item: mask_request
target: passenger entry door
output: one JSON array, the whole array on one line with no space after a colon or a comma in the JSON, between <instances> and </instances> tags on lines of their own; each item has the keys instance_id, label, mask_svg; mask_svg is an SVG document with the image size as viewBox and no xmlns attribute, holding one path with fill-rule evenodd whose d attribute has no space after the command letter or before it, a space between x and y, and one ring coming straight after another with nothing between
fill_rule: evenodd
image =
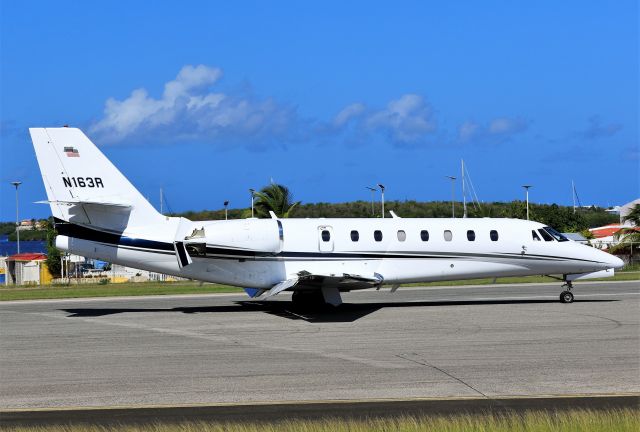
<instances>
[{"instance_id":1,"label":"passenger entry door","mask_svg":"<svg viewBox=\"0 0 640 432\"><path fill-rule=\"evenodd\" d=\"M334 245L333 230L331 226L318 226L318 232L319 252L332 252L334 249Z\"/></svg>"}]
</instances>

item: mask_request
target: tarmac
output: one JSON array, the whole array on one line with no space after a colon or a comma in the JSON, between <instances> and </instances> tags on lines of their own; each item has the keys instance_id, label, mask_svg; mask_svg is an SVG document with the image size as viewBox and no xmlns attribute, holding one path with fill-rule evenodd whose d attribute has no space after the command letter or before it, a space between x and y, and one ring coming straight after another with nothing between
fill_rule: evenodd
<instances>
[{"instance_id":1,"label":"tarmac","mask_svg":"<svg viewBox=\"0 0 640 432\"><path fill-rule=\"evenodd\" d=\"M515 397L540 399L542 395L632 397L636 405L640 391L640 281L623 282L596 282L576 284L574 304L559 303L560 284L534 284L433 288L401 288L396 292L368 290L343 295L345 304L335 310L304 312L292 308L287 293L267 302L249 301L241 294L143 297L5 302L0 304L0 415L40 409L85 410L89 408L112 409L247 404L318 404L343 402L439 400L496 400Z\"/></svg>"}]
</instances>

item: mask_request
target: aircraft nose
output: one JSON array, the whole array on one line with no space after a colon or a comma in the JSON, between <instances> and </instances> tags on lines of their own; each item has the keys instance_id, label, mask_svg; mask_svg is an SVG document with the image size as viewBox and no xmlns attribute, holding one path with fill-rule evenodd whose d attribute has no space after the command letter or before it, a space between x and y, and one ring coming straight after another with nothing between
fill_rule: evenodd
<instances>
[{"instance_id":1,"label":"aircraft nose","mask_svg":"<svg viewBox=\"0 0 640 432\"><path fill-rule=\"evenodd\" d=\"M618 269L624 266L624 261L621 259L613 255L609 254L608 253L609 256L606 262L610 264L611 268Z\"/></svg>"},{"instance_id":2,"label":"aircraft nose","mask_svg":"<svg viewBox=\"0 0 640 432\"><path fill-rule=\"evenodd\" d=\"M599 257L595 258L608 268L618 269L624 266L624 261L617 257L609 253L596 249L598 256Z\"/></svg>"}]
</instances>

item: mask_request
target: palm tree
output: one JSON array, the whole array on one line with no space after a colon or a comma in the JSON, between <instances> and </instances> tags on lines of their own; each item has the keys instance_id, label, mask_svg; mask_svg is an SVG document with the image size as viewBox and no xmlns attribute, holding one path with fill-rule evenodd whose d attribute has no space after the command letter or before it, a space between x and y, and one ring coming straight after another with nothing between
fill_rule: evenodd
<instances>
[{"instance_id":1,"label":"palm tree","mask_svg":"<svg viewBox=\"0 0 640 432\"><path fill-rule=\"evenodd\" d=\"M614 238L619 241L619 244L612 248L612 251L616 252L628 249L630 253L640 248L640 204L636 204L632 209L629 214L624 217L623 220L630 223L634 226L630 228L624 228L615 233Z\"/></svg>"},{"instance_id":2,"label":"palm tree","mask_svg":"<svg viewBox=\"0 0 640 432\"><path fill-rule=\"evenodd\" d=\"M271 184L262 188L259 192L255 192L256 201L254 205L257 217L269 217L269 211L273 211L279 218L288 218L295 207L300 204L301 201L293 202L293 195L286 186L285 186L272 182Z\"/></svg>"},{"instance_id":3,"label":"palm tree","mask_svg":"<svg viewBox=\"0 0 640 432\"><path fill-rule=\"evenodd\" d=\"M633 226L640 227L640 204L636 204L631 210L629 214L624 217L624 221L631 222Z\"/></svg>"}]
</instances>

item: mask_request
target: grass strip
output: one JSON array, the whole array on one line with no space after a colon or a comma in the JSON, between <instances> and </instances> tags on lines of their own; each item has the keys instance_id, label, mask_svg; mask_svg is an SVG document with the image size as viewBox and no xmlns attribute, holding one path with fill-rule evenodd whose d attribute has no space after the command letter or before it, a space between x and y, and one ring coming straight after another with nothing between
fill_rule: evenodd
<instances>
[{"instance_id":1,"label":"grass strip","mask_svg":"<svg viewBox=\"0 0 640 432\"><path fill-rule=\"evenodd\" d=\"M76 284L40 286L16 286L8 285L0 287L0 301L47 299L130 296L222 293L243 293L241 288L223 285L188 281L186 282L131 282L108 284ZM526 277L508 277L495 280L491 278L407 284L401 286L409 287L428 286L426 287L443 286L485 285L492 284L548 283L560 283L558 280L544 276L530 276ZM589 281L627 281L640 280L640 271L618 272L612 277L600 279L593 279Z\"/></svg>"},{"instance_id":2,"label":"grass strip","mask_svg":"<svg viewBox=\"0 0 640 432\"><path fill-rule=\"evenodd\" d=\"M471 431L498 432L514 431L537 432L572 432L579 431L602 432L637 432L640 428L640 409L621 409L604 411L574 410L558 412L530 411L522 413L466 415L422 417L376 418L361 420L327 419L321 420L293 420L268 423L221 423L189 422L174 424L130 425L77 425L4 428L4 430L14 432L78 432L82 431L95 432L119 431L130 432L259 432L354 432L377 431L401 431L405 432L424 431L464 432Z\"/></svg>"},{"instance_id":3,"label":"grass strip","mask_svg":"<svg viewBox=\"0 0 640 432\"><path fill-rule=\"evenodd\" d=\"M0 301L21 300L77 298L96 297L137 296L156 295L195 294L222 293L243 293L241 288L215 284L201 284L197 282L128 282L113 284L80 284L37 286L8 286L0 288Z\"/></svg>"}]
</instances>

